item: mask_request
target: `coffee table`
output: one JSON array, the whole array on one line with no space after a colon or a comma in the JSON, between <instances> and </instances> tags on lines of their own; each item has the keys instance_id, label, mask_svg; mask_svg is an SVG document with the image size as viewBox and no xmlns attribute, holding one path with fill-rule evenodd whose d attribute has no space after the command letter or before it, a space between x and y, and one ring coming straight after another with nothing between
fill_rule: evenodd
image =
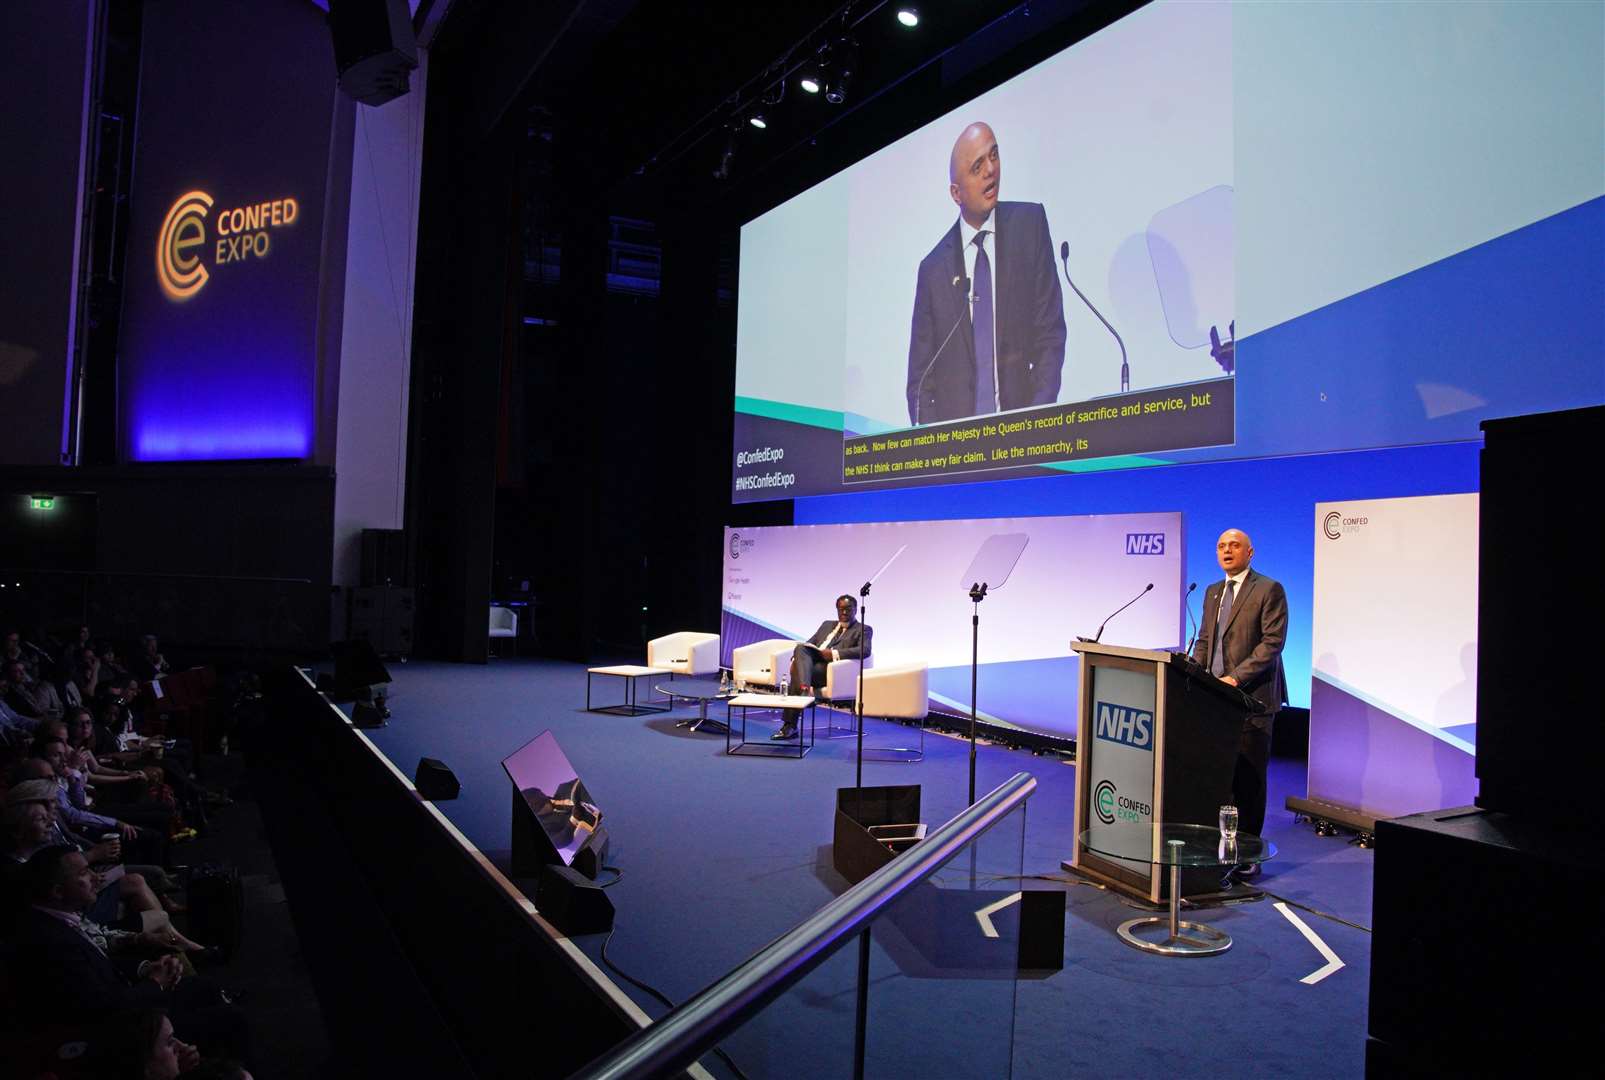
<instances>
[{"instance_id":1,"label":"coffee table","mask_svg":"<svg viewBox=\"0 0 1605 1080\"><path fill-rule=\"evenodd\" d=\"M817 732L817 703L814 697L807 695L787 695L748 692L734 695L726 700L726 754L731 755L747 755L802 758L814 745ZM771 710L795 709L801 712L807 710L809 723L806 739L802 728L802 718L799 717L796 739L753 741L747 740L747 711L752 708ZM735 725L730 717L734 709L741 709L740 736L733 739Z\"/></svg>"},{"instance_id":2,"label":"coffee table","mask_svg":"<svg viewBox=\"0 0 1605 1080\"><path fill-rule=\"evenodd\" d=\"M1256 835L1239 832L1231 844L1224 840L1217 826L1117 822L1081 832L1080 846L1106 856L1170 867L1169 916L1140 917L1120 924L1117 936L1136 949L1167 956L1207 956L1227 951L1233 942L1228 933L1207 925L1179 919L1181 868L1228 867L1243 863L1260 863L1276 855L1274 844ZM1137 931L1158 926L1165 927L1169 935L1163 940L1149 940L1139 936Z\"/></svg>"},{"instance_id":3,"label":"coffee table","mask_svg":"<svg viewBox=\"0 0 1605 1080\"><path fill-rule=\"evenodd\" d=\"M688 719L676 722L676 727L686 727L693 731L707 731L718 734L728 733L728 728L724 723L708 715L709 702L729 699L737 694L733 687L710 679L682 679L656 684L653 689L671 700L681 700L697 703L700 715L694 720Z\"/></svg>"},{"instance_id":4,"label":"coffee table","mask_svg":"<svg viewBox=\"0 0 1605 1080\"><path fill-rule=\"evenodd\" d=\"M673 704L639 704L638 699L638 680L643 677L669 674L667 669L635 665L615 665L587 668L587 686L586 711L632 716L647 713L668 712ZM617 705L593 707L591 699L592 679L598 675L622 678L625 686L625 701Z\"/></svg>"}]
</instances>

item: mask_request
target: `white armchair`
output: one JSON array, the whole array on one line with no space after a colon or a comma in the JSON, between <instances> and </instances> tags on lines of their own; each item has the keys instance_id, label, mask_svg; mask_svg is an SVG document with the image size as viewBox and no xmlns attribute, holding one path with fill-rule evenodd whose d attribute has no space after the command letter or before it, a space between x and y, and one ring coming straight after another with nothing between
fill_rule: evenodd
<instances>
[{"instance_id":1,"label":"white armchair","mask_svg":"<svg viewBox=\"0 0 1605 1080\"><path fill-rule=\"evenodd\" d=\"M929 711L929 674L927 662L916 662L864 671L861 690L864 717L919 721L919 747L864 747L865 759L913 762L924 759L925 720Z\"/></svg>"},{"instance_id":2,"label":"white armchair","mask_svg":"<svg viewBox=\"0 0 1605 1080\"><path fill-rule=\"evenodd\" d=\"M650 640L647 644L646 666L666 670L675 674L692 676L710 674L719 672L720 638L718 634L690 632L681 632Z\"/></svg>"},{"instance_id":3,"label":"white armchair","mask_svg":"<svg viewBox=\"0 0 1605 1080\"><path fill-rule=\"evenodd\" d=\"M782 675L786 673L796 642L788 639L768 639L737 648L732 651L732 677L738 685L750 687L759 686L777 688Z\"/></svg>"},{"instance_id":4,"label":"white armchair","mask_svg":"<svg viewBox=\"0 0 1605 1080\"><path fill-rule=\"evenodd\" d=\"M488 635L493 647L499 640L516 639L518 620L516 611L507 607L494 605L489 608Z\"/></svg>"}]
</instances>

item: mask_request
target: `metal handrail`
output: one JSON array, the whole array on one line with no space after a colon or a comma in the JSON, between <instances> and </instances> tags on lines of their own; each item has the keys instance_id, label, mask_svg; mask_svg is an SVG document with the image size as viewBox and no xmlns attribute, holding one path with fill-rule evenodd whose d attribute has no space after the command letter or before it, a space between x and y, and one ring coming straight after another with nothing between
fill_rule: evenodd
<instances>
[{"instance_id":1,"label":"metal handrail","mask_svg":"<svg viewBox=\"0 0 1605 1080\"><path fill-rule=\"evenodd\" d=\"M911 847L720 979L576 1074L582 1080L605 1080L670 1075L690 1065L740 1026L748 1017L780 996L866 927L873 918L908 889L926 879L969 844L1024 802L1038 786L1034 776L1020 772L947 822L925 840Z\"/></svg>"}]
</instances>

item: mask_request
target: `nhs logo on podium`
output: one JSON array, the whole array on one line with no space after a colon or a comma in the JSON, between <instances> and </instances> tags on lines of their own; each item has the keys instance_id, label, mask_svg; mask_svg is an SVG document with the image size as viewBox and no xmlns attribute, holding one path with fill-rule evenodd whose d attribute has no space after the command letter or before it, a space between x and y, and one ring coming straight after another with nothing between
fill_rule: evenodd
<instances>
[{"instance_id":1,"label":"nhs logo on podium","mask_svg":"<svg viewBox=\"0 0 1605 1080\"><path fill-rule=\"evenodd\" d=\"M1153 751L1153 712L1118 704L1099 701L1095 703L1095 737L1102 740L1118 743L1143 751Z\"/></svg>"},{"instance_id":2,"label":"nhs logo on podium","mask_svg":"<svg viewBox=\"0 0 1605 1080\"><path fill-rule=\"evenodd\" d=\"M1127 533L1125 539L1125 555L1143 555L1162 556L1165 552L1165 535L1162 531L1157 533Z\"/></svg>"}]
</instances>

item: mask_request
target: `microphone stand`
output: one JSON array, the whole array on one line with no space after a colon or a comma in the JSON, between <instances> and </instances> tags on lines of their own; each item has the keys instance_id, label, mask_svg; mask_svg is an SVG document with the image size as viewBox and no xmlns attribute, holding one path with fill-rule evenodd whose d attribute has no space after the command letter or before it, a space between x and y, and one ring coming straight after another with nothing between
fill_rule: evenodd
<instances>
[{"instance_id":1,"label":"microphone stand","mask_svg":"<svg viewBox=\"0 0 1605 1080\"><path fill-rule=\"evenodd\" d=\"M1123 341L1118 333L1073 281L1068 268L1068 241L1062 241L1060 252L1066 280L1077 295L1114 337L1120 349L1122 357L1120 388L1121 392L1129 392L1129 369L1126 350Z\"/></svg>"},{"instance_id":2,"label":"microphone stand","mask_svg":"<svg viewBox=\"0 0 1605 1080\"><path fill-rule=\"evenodd\" d=\"M870 658L861 648L861 654L856 675L855 696L855 704L857 739L855 771L855 789L862 791L862 758L864 734L862 685L864 662ZM872 582L866 581L862 586L860 592L861 599L859 616L861 628L861 640L867 641L869 637L869 625L867 621L867 598L870 592Z\"/></svg>"},{"instance_id":3,"label":"microphone stand","mask_svg":"<svg viewBox=\"0 0 1605 1080\"><path fill-rule=\"evenodd\" d=\"M987 583L982 582L971 586L969 596L974 606L972 617L972 656L971 703L969 737L969 805L973 805L976 800L977 728L978 648L979 605L987 594Z\"/></svg>"},{"instance_id":4,"label":"microphone stand","mask_svg":"<svg viewBox=\"0 0 1605 1080\"><path fill-rule=\"evenodd\" d=\"M923 408L923 390L925 382L936 361L959 328L969 315L969 294L970 284L968 278L960 276L952 282L956 286L962 283L966 294L960 317L954 324L927 364L917 385L914 421L915 426L920 426L922 422L921 416Z\"/></svg>"}]
</instances>

